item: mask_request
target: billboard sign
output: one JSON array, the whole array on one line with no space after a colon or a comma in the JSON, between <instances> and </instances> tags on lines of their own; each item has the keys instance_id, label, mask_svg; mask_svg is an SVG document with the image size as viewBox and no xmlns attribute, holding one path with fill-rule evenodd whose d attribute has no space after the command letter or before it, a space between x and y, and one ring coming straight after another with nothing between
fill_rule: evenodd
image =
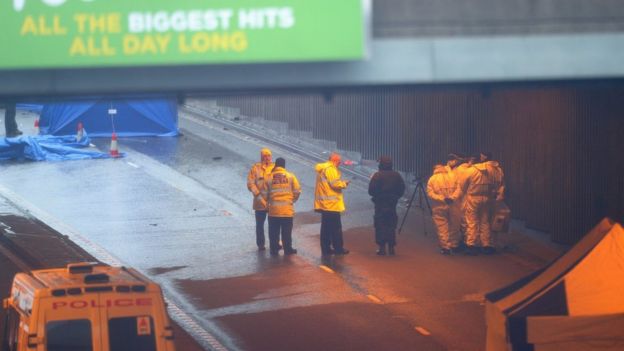
<instances>
[{"instance_id":1,"label":"billboard sign","mask_svg":"<svg viewBox=\"0 0 624 351\"><path fill-rule=\"evenodd\" d=\"M366 49L367 0L215 0L209 1L179 0L0 0L0 51L0 69L38 68L109 67L115 66L287 62L333 61L358 60L364 58Z\"/></svg>"}]
</instances>

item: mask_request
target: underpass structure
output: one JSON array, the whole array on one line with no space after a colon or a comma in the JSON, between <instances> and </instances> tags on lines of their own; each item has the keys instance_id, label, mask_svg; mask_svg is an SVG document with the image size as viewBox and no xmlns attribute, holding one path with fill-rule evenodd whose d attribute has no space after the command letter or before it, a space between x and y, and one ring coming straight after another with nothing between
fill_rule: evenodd
<instances>
[{"instance_id":1,"label":"underpass structure","mask_svg":"<svg viewBox=\"0 0 624 351\"><path fill-rule=\"evenodd\" d=\"M101 94L111 98L148 93L176 95L185 108L181 110L179 125L183 134L178 138L131 138L119 140L126 159L56 163L3 162L0 174L0 195L15 206L25 217L32 215L83 247L100 260L134 266L163 286L174 308L173 315L206 349L259 350L375 349L484 350L483 294L544 266L562 250L546 240L572 245L605 215L624 221L623 144L623 102L624 8L618 0L603 0L598 4L582 0L508 1L485 0L453 1L374 0L360 2L371 37L364 38L367 52L359 58L323 61L177 64L163 60L160 65L105 67L84 65L27 69L0 68L0 101L47 100L83 94ZM372 204L366 192L368 178L379 155L390 154L407 179L427 179L434 165L443 161L449 152L471 153L490 150L506 171L508 202L522 233L538 229L539 242L517 232L500 237L501 253L491 257L438 256L430 218L414 208L399 239L398 257L380 258L374 255ZM269 146L301 180L304 192L297 206L294 236L298 256L271 258L254 248L251 197L244 185L247 172L263 146ZM346 194L348 210L343 219L348 257L322 260L318 246L319 215L312 211L313 165L338 148L356 165L345 167L344 176L354 181ZM25 12L6 14L14 42L21 44L42 38L33 34ZM6 237L27 241L31 237L8 226L0 227ZM23 60L32 64L49 57L29 47ZM17 122L28 135L34 116L21 114ZM335 35L312 37L336 46ZM108 150L108 140L95 141L100 150ZM287 57L293 45L281 49ZM51 39L63 34L59 27Z\"/></svg>"}]
</instances>

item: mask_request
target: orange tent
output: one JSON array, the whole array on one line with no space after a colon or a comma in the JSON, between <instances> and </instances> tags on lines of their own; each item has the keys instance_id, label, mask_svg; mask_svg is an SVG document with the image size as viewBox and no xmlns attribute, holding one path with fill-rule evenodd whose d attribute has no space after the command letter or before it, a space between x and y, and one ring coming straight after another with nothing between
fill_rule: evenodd
<instances>
[{"instance_id":1,"label":"orange tent","mask_svg":"<svg viewBox=\"0 0 624 351\"><path fill-rule=\"evenodd\" d=\"M545 268L506 287L486 295L487 351L553 351L624 350L624 227L608 219L604 219L570 250Z\"/></svg>"}]
</instances>

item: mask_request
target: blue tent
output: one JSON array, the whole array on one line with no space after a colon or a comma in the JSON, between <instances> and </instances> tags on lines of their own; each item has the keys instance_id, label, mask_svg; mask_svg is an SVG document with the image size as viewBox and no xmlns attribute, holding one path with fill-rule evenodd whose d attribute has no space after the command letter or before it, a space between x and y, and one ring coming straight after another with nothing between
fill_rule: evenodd
<instances>
[{"instance_id":1,"label":"blue tent","mask_svg":"<svg viewBox=\"0 0 624 351\"><path fill-rule=\"evenodd\" d=\"M177 107L176 100L172 98L160 99L153 98L124 100L125 99L112 99L108 100L101 98L89 100L81 100L52 103L44 105L40 118L40 129L42 134L59 135L72 135L76 133L77 125L81 122L91 137L110 137L114 130L119 137L139 136L174 136L178 135L177 118Z\"/></svg>"}]
</instances>

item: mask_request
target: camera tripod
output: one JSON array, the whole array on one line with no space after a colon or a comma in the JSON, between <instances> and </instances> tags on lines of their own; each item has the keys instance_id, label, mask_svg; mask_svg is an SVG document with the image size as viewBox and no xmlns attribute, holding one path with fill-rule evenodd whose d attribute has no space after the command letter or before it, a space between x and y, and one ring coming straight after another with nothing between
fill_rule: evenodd
<instances>
[{"instance_id":1,"label":"camera tripod","mask_svg":"<svg viewBox=\"0 0 624 351\"><path fill-rule=\"evenodd\" d=\"M400 226L398 232L400 234L410 209L418 193L418 206L421 210L422 226L425 237L428 234L424 216L425 208L425 204L430 216L432 215L432 210L425 191L422 180L422 177L415 177L416 187L415 185L414 191L409 201L405 214L403 218Z\"/></svg>"}]
</instances>

